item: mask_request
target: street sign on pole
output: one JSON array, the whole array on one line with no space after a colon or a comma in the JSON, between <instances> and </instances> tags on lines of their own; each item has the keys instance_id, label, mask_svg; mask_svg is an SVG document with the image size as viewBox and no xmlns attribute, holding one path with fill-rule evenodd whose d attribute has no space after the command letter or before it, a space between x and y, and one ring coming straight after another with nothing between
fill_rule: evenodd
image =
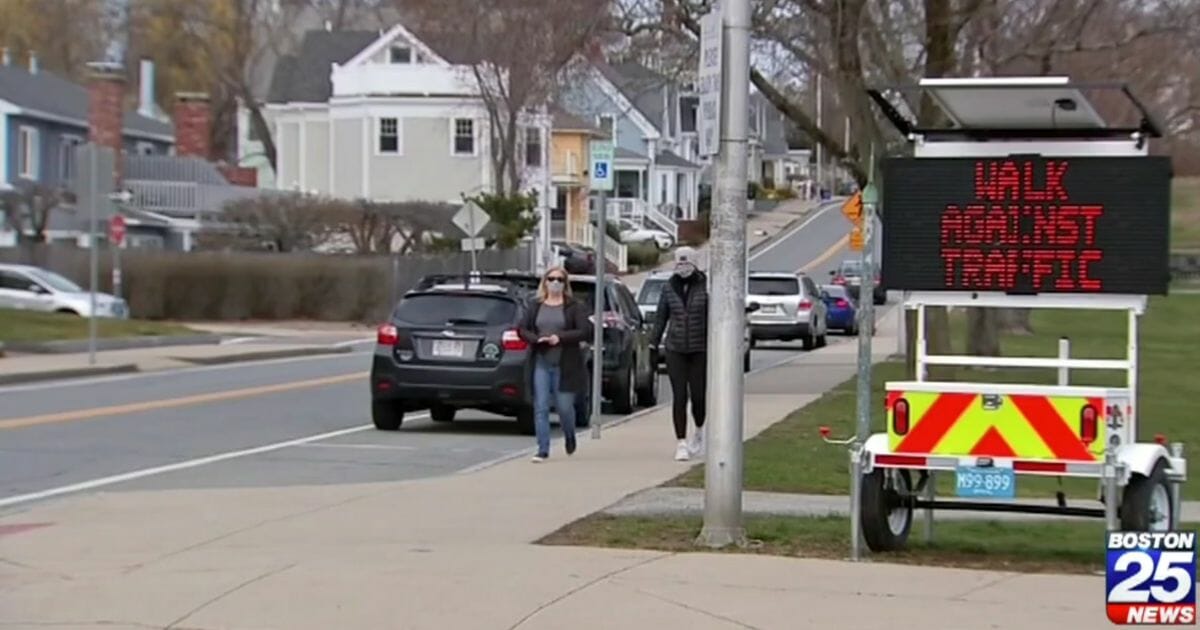
<instances>
[{"instance_id":1,"label":"street sign on pole","mask_svg":"<svg viewBox=\"0 0 1200 630\"><path fill-rule=\"evenodd\" d=\"M451 219L452 223L465 233L468 238L462 240L463 251L470 251L472 271L478 271L477 258L477 250L483 248L478 244L483 240L476 238L480 232L490 222L490 216L473 201L468 201Z\"/></svg>"},{"instance_id":2,"label":"street sign on pole","mask_svg":"<svg viewBox=\"0 0 1200 630\"><path fill-rule=\"evenodd\" d=\"M126 223L124 217L119 214L114 214L109 221L108 232L110 244L115 247L122 247L126 233Z\"/></svg>"},{"instance_id":3,"label":"street sign on pole","mask_svg":"<svg viewBox=\"0 0 1200 630\"><path fill-rule=\"evenodd\" d=\"M590 181L591 189L595 191L612 191L614 176L612 169L612 164L614 157L614 149L612 141L591 141L590 146Z\"/></svg>"},{"instance_id":4,"label":"street sign on pole","mask_svg":"<svg viewBox=\"0 0 1200 630\"><path fill-rule=\"evenodd\" d=\"M96 293L99 282L99 265L98 242L100 238L99 221L111 213L111 202L109 196L114 189L115 151L92 142L75 148L77 169L73 185L77 200L77 207L88 209L89 285L89 364L96 364L96 339L97 335L96 306Z\"/></svg>"},{"instance_id":5,"label":"street sign on pole","mask_svg":"<svg viewBox=\"0 0 1200 630\"><path fill-rule=\"evenodd\" d=\"M465 238L461 240L462 251L469 251L473 252L484 248L486 244L485 239L477 237L473 238Z\"/></svg>"},{"instance_id":6,"label":"street sign on pole","mask_svg":"<svg viewBox=\"0 0 1200 630\"><path fill-rule=\"evenodd\" d=\"M697 127L699 143L699 154L705 156L715 156L720 150L720 137L723 66L723 23L721 2L716 2L707 14L700 18L700 53L698 79L699 102L697 112Z\"/></svg>"},{"instance_id":7,"label":"street sign on pole","mask_svg":"<svg viewBox=\"0 0 1200 630\"><path fill-rule=\"evenodd\" d=\"M861 226L861 220L863 209L862 193L858 192L845 201L841 210L843 215L849 220L856 225Z\"/></svg>"},{"instance_id":8,"label":"street sign on pole","mask_svg":"<svg viewBox=\"0 0 1200 630\"><path fill-rule=\"evenodd\" d=\"M875 284L874 240L875 236L874 222L879 198L877 190L872 180L866 187L862 196L864 216L865 246L861 248L862 271L861 287L862 323L858 337L857 376L857 407L856 432L851 451L852 462L851 505L851 559L856 561L861 558L861 507L862 475L865 463L864 445L870 435L872 410L871 393L872 340L875 328L874 302L869 291ZM874 165L874 155L872 151L870 165Z\"/></svg>"},{"instance_id":9,"label":"street sign on pole","mask_svg":"<svg viewBox=\"0 0 1200 630\"><path fill-rule=\"evenodd\" d=\"M849 238L849 244L852 251L862 251L864 243L863 230L861 226L855 225L852 229Z\"/></svg>"}]
</instances>

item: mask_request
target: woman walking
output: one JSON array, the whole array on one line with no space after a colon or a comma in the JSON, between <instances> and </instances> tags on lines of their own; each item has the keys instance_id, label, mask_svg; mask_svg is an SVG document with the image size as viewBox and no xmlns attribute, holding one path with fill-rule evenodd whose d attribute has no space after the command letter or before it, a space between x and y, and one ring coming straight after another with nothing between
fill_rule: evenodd
<instances>
[{"instance_id":1,"label":"woman walking","mask_svg":"<svg viewBox=\"0 0 1200 630\"><path fill-rule=\"evenodd\" d=\"M674 273L661 293L656 313L657 321L651 340L657 347L666 330L665 361L672 392L673 420L675 435L678 442L675 455L676 461L685 461L704 452L703 428L705 420L708 306L707 277L696 267L694 250L688 246L676 249ZM696 430L689 444L687 438L687 403L690 396Z\"/></svg>"},{"instance_id":2,"label":"woman walking","mask_svg":"<svg viewBox=\"0 0 1200 630\"><path fill-rule=\"evenodd\" d=\"M575 396L583 392L586 385L586 364L579 344L588 338L591 328L582 304L572 297L567 272L561 267L553 267L545 273L539 285L536 300L526 314L519 329L519 336L532 346L531 356L535 427L538 451L531 461L539 463L549 458L549 412L552 400L559 417L565 437L566 454L571 455L576 451L575 418Z\"/></svg>"}]
</instances>

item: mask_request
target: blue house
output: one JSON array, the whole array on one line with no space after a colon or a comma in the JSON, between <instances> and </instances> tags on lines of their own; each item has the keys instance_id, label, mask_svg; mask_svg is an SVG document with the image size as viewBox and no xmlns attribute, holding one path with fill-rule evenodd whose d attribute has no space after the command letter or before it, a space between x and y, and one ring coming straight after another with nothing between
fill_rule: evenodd
<instances>
[{"instance_id":1,"label":"blue house","mask_svg":"<svg viewBox=\"0 0 1200 630\"><path fill-rule=\"evenodd\" d=\"M5 50L0 68L0 189L10 189L15 182L26 180L49 186L69 185L75 172L74 148L88 141L89 89L38 67L36 57L31 57L27 66L15 66ZM132 155L164 155L169 153L174 143L173 127L160 116L152 103L142 102L138 111L124 112L122 134L125 153ZM148 91L143 85L143 102Z\"/></svg>"}]
</instances>

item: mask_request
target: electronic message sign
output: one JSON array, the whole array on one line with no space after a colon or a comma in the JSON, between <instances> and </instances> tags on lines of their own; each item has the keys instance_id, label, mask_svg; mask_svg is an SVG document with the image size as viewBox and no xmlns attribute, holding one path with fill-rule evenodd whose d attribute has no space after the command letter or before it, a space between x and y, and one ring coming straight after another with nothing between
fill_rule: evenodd
<instances>
[{"instance_id":1,"label":"electronic message sign","mask_svg":"<svg viewBox=\"0 0 1200 630\"><path fill-rule=\"evenodd\" d=\"M883 228L882 277L887 289L901 290L1002 292L1011 294L1078 293L1166 294L1169 280L1170 159L1165 157L1066 157L1013 156L1000 158L896 158L883 161Z\"/></svg>"}]
</instances>

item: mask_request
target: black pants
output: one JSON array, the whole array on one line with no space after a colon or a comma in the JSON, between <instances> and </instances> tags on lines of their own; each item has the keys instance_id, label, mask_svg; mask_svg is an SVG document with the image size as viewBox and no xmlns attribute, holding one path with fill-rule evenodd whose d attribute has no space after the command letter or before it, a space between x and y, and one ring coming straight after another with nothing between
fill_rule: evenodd
<instances>
[{"instance_id":1,"label":"black pants","mask_svg":"<svg viewBox=\"0 0 1200 630\"><path fill-rule=\"evenodd\" d=\"M687 426L687 403L690 396L692 406L692 414L697 427L703 427L705 419L706 383L706 352L686 353L666 351L665 362L672 391L673 417L674 428L677 439L685 439Z\"/></svg>"}]
</instances>

